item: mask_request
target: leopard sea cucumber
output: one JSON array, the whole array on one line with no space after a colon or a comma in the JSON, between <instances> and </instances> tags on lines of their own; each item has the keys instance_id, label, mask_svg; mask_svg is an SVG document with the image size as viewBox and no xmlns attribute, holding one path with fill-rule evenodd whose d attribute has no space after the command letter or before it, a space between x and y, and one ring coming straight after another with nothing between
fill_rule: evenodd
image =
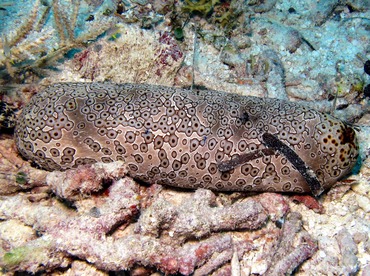
<instances>
[{"instance_id":1,"label":"leopard sea cucumber","mask_svg":"<svg viewBox=\"0 0 370 276\"><path fill-rule=\"evenodd\" d=\"M330 187L339 179L349 173L357 160L358 150L355 132L350 126L331 116L294 103L273 99L242 96L223 92L207 90L190 90L142 84L81 83L59 83L51 86L33 97L18 119L15 134L16 144L21 155L47 170L63 170L83 164L123 160L127 163L130 176L148 183L155 183L185 188L204 188L221 191L263 191L309 193L318 195Z\"/></svg>"}]
</instances>

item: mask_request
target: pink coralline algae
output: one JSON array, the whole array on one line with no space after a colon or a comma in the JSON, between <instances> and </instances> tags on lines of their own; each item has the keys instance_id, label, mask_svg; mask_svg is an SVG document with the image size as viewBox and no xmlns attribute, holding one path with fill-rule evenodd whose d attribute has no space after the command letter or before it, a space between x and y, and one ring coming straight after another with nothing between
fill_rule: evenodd
<instances>
[{"instance_id":1,"label":"pink coralline algae","mask_svg":"<svg viewBox=\"0 0 370 276\"><path fill-rule=\"evenodd\" d=\"M182 59L183 55L182 51L181 50L174 39L169 32L164 32L160 34L159 40L158 40L161 45L162 43L162 48L158 50L157 66L159 67L156 71L156 75L160 76L162 75L161 70L162 72L163 67L170 66L172 66L172 63Z\"/></svg>"},{"instance_id":2,"label":"pink coralline algae","mask_svg":"<svg viewBox=\"0 0 370 276\"><path fill-rule=\"evenodd\" d=\"M97 62L91 62L91 60L95 60L90 57L91 51L90 49L86 49L86 50L76 54L73 61L75 65L75 70L81 73L81 77L87 79L94 81L95 76L98 72L98 66Z\"/></svg>"}]
</instances>

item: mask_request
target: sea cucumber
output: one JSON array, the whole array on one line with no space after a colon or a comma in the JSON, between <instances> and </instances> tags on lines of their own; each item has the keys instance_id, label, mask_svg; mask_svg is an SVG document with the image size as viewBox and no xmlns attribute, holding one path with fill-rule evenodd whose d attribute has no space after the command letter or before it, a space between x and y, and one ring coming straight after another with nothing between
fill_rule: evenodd
<instances>
[{"instance_id":1,"label":"sea cucumber","mask_svg":"<svg viewBox=\"0 0 370 276\"><path fill-rule=\"evenodd\" d=\"M250 97L210 90L193 90L141 84L86 83L56 83L33 97L18 119L15 134L16 144L21 155L47 170L63 170L83 164L121 160L127 163L130 176L148 183L155 183L191 189L202 188L221 191L260 191L310 193L318 195L333 185L336 181L350 172L358 157L358 147L355 132L350 126L331 116L294 103L275 99Z\"/></svg>"}]
</instances>

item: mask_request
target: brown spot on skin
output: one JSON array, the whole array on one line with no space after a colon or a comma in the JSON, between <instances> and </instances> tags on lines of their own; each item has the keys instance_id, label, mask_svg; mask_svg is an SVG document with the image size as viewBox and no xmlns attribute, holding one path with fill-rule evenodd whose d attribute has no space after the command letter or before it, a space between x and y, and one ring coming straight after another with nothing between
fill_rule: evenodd
<instances>
[{"instance_id":1,"label":"brown spot on skin","mask_svg":"<svg viewBox=\"0 0 370 276\"><path fill-rule=\"evenodd\" d=\"M346 125L342 125L341 129L341 133L339 137L339 139L342 145L345 144L351 144L352 147L357 147L355 135L355 133L353 129Z\"/></svg>"}]
</instances>

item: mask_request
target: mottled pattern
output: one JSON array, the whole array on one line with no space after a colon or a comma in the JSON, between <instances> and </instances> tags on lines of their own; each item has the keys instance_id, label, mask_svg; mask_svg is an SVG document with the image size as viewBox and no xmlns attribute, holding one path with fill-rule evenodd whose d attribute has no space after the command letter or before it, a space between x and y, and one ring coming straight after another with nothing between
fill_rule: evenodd
<instances>
[{"instance_id":1,"label":"mottled pattern","mask_svg":"<svg viewBox=\"0 0 370 276\"><path fill-rule=\"evenodd\" d=\"M47 170L62 170L93 162L111 162L117 160L125 160L133 177L148 182L187 188L205 188L224 191L258 191L313 192L306 180L308 175L319 183L322 189L314 194L318 194L350 171L356 161L358 150L354 130L331 116L291 103L278 100L243 96L216 91L202 90L188 91L183 89L158 86L133 84L87 83L64 83L54 85L33 97L19 118L15 133L17 147L22 155ZM295 166L303 166L299 171Z\"/></svg>"}]
</instances>

